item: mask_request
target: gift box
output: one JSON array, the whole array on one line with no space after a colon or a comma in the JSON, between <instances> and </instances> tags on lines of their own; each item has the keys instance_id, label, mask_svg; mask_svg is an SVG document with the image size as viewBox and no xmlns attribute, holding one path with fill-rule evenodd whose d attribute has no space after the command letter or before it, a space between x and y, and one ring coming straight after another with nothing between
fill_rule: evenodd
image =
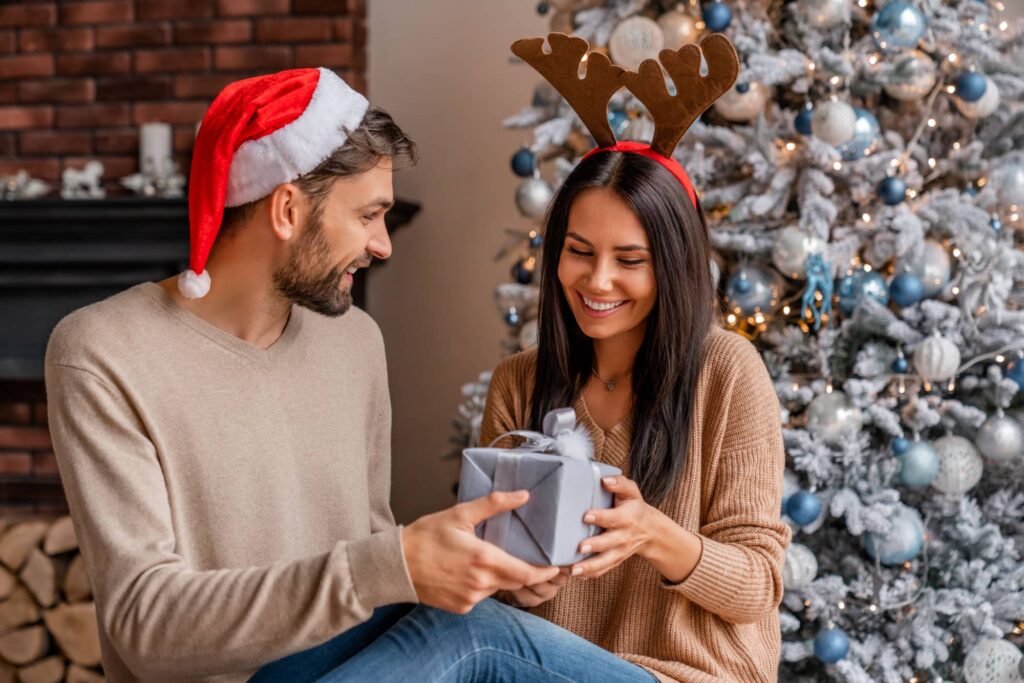
<instances>
[{"instance_id":1,"label":"gift box","mask_svg":"<svg viewBox=\"0 0 1024 683\"><path fill-rule=\"evenodd\" d=\"M495 444L510 436L520 437L526 443L516 448L470 448L463 451L459 488L459 502L474 500L495 491L527 490L531 494L528 502L516 510L499 514L485 521L475 529L479 537L498 546L510 554L535 565L560 566L568 565L590 557L577 551L582 540L601 533L600 527L584 523L582 518L588 510L606 508L613 506L613 495L601 486L602 477L622 474L620 469L593 460L593 449L585 429L577 426L574 410L566 408L550 412L544 419L544 434L526 431L511 432L496 439Z\"/></svg>"}]
</instances>

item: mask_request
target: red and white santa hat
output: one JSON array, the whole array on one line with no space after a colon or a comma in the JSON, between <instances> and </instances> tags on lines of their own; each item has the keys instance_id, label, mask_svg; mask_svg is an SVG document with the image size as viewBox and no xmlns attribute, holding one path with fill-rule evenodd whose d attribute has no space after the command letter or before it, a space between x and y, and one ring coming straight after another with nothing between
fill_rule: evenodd
<instances>
[{"instance_id":1,"label":"red and white santa hat","mask_svg":"<svg viewBox=\"0 0 1024 683\"><path fill-rule=\"evenodd\" d=\"M346 141L348 133L359 126L368 108L368 101L331 71L322 67L289 70L230 83L218 94L204 115L194 146L189 185L190 255L189 269L179 275L178 288L184 296L191 299L205 297L211 286L211 279L206 269L207 260L221 225L224 209L256 201L268 195L278 186L313 170Z\"/></svg>"}]
</instances>

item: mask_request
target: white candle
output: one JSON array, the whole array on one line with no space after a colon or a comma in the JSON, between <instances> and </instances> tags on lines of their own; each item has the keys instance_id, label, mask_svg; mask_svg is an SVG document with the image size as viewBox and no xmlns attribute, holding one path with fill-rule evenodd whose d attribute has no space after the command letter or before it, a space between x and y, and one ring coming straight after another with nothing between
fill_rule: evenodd
<instances>
[{"instance_id":1,"label":"white candle","mask_svg":"<svg viewBox=\"0 0 1024 683\"><path fill-rule=\"evenodd\" d=\"M172 128L169 124L160 122L141 123L139 134L139 159L140 171L155 177L162 177L168 174L172 157Z\"/></svg>"}]
</instances>

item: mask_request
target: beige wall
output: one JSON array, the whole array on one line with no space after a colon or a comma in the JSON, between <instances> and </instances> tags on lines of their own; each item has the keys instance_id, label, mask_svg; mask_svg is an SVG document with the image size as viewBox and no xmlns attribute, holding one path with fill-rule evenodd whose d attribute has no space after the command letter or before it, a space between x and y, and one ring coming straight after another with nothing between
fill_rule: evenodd
<instances>
[{"instance_id":1,"label":"beige wall","mask_svg":"<svg viewBox=\"0 0 1024 683\"><path fill-rule=\"evenodd\" d=\"M439 459L447 449L461 384L497 364L503 328L491 296L495 285L508 279L509 262L494 263L492 258L503 239L502 227L521 225L513 200L516 181L508 166L511 155L526 138L523 132L503 130L500 120L527 104L538 78L528 67L510 65L508 46L515 38L546 33L546 21L536 14L532 0L370 0L368 8L370 100L387 109L420 146L421 164L396 176L396 194L424 205L415 222L395 235L392 261L371 275L369 311L381 326L387 348L394 419L392 505L399 520L404 522L453 503L450 488L457 476L457 463Z\"/></svg>"}]
</instances>

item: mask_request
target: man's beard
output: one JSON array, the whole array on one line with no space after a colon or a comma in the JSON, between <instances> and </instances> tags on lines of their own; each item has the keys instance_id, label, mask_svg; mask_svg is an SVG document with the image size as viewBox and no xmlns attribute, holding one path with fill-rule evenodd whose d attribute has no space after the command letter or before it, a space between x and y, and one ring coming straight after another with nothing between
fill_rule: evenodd
<instances>
[{"instance_id":1,"label":"man's beard","mask_svg":"<svg viewBox=\"0 0 1024 683\"><path fill-rule=\"evenodd\" d=\"M291 302L326 316L339 317L348 311L353 303L351 288L343 288L340 284L349 265L365 266L369 264L369 255L343 267L332 263L330 245L323 234L321 217L317 216L290 249L285 264L274 271L273 279L276 292Z\"/></svg>"}]
</instances>

